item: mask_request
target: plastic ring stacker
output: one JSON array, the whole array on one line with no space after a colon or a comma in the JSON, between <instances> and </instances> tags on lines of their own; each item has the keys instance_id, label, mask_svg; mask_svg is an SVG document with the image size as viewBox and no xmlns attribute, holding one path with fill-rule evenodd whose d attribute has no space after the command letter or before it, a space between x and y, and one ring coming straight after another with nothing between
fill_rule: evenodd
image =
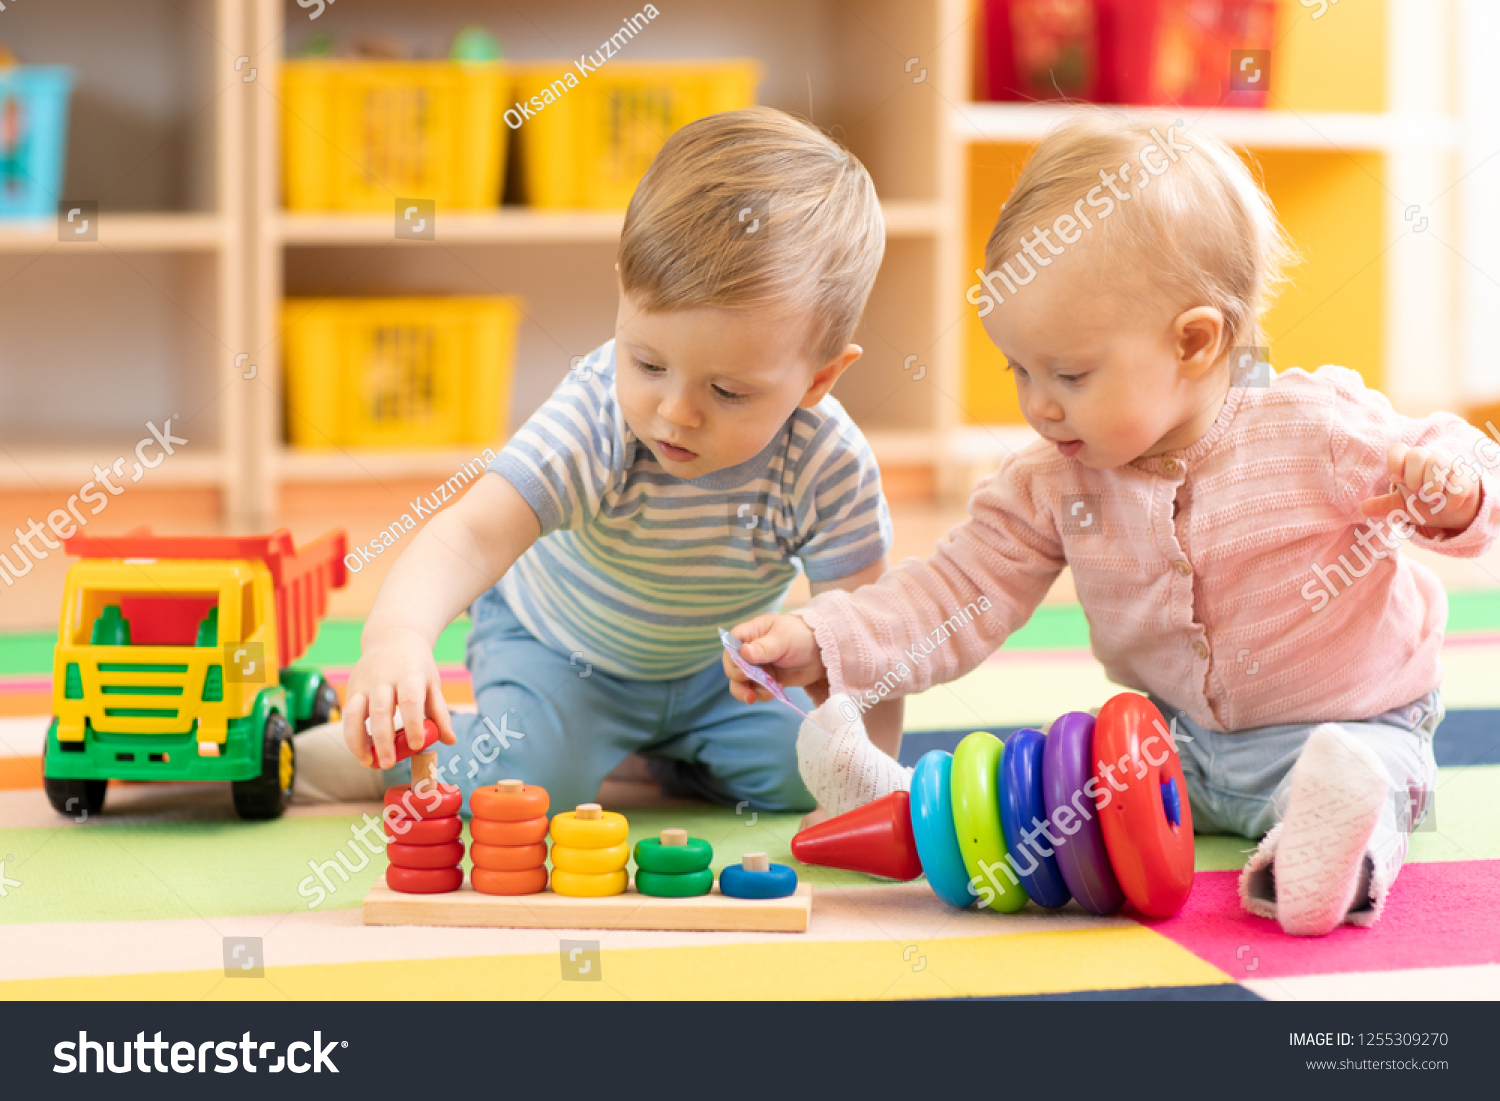
<instances>
[{"instance_id":1,"label":"plastic ring stacker","mask_svg":"<svg viewBox=\"0 0 1500 1101\"><path fill-rule=\"evenodd\" d=\"M711 844L702 838L688 838L686 845L663 845L660 838L643 838L636 845L634 851L635 862L641 871L656 874L676 875L696 872L708 868L712 862L713 852Z\"/></svg>"},{"instance_id":2,"label":"plastic ring stacker","mask_svg":"<svg viewBox=\"0 0 1500 1101\"><path fill-rule=\"evenodd\" d=\"M1045 737L1036 729L1022 729L1015 732L1006 743L1002 764L1000 810L1008 850L1019 878L1028 895L1041 906L1052 909L1065 905L1072 897L1057 865L1056 852L1069 842L1064 833L1054 845L1044 799L1042 778Z\"/></svg>"},{"instance_id":3,"label":"plastic ring stacker","mask_svg":"<svg viewBox=\"0 0 1500 1101\"><path fill-rule=\"evenodd\" d=\"M979 884L981 896L986 885L995 894L988 907L999 912L1014 912L1025 907L1027 894L1017 883L1007 882L1009 876L1003 866L1007 856L999 809L999 787L1003 745L994 735L986 732L974 732L962 739L955 751L951 777L953 814L958 843L971 881Z\"/></svg>"},{"instance_id":4,"label":"plastic ring stacker","mask_svg":"<svg viewBox=\"0 0 1500 1101\"><path fill-rule=\"evenodd\" d=\"M384 799L385 807L398 807L400 812L387 819L388 826L393 818L397 821L406 818L419 821L458 815L463 803L462 792L457 786L440 782L437 786L438 797L435 805L433 792L412 792L410 784L397 785L387 789Z\"/></svg>"},{"instance_id":5,"label":"plastic ring stacker","mask_svg":"<svg viewBox=\"0 0 1500 1101\"><path fill-rule=\"evenodd\" d=\"M951 783L952 755L943 750L933 750L923 755L916 765L912 780L910 804L912 827L921 863L930 885L939 898L955 907L966 908L973 904L977 896L968 889L969 878L958 843L952 809Z\"/></svg>"},{"instance_id":6,"label":"plastic ring stacker","mask_svg":"<svg viewBox=\"0 0 1500 1101\"><path fill-rule=\"evenodd\" d=\"M462 834L462 821L457 815L441 818L434 818L417 821L401 819L402 830L387 826L387 842L418 846L437 845L459 840Z\"/></svg>"},{"instance_id":7,"label":"plastic ring stacker","mask_svg":"<svg viewBox=\"0 0 1500 1101\"><path fill-rule=\"evenodd\" d=\"M474 891L491 895L514 896L540 893L548 886L548 874L545 866L519 871L498 871L476 867L471 870L470 878Z\"/></svg>"},{"instance_id":8,"label":"plastic ring stacker","mask_svg":"<svg viewBox=\"0 0 1500 1101\"><path fill-rule=\"evenodd\" d=\"M552 845L551 856L554 869L585 875L605 875L625 868L629 860L630 848L622 841L620 844L597 848L580 848L559 844Z\"/></svg>"},{"instance_id":9,"label":"plastic ring stacker","mask_svg":"<svg viewBox=\"0 0 1500 1101\"><path fill-rule=\"evenodd\" d=\"M623 893L628 885L628 874L623 868L604 874L583 874L554 868L552 875L552 888L556 894L574 897L603 897Z\"/></svg>"},{"instance_id":10,"label":"plastic ring stacker","mask_svg":"<svg viewBox=\"0 0 1500 1101\"><path fill-rule=\"evenodd\" d=\"M558 844L574 848L604 848L624 843L628 835L628 822L620 813L604 811L599 819L577 819L575 810L557 814L552 818L550 830L553 841Z\"/></svg>"},{"instance_id":11,"label":"plastic ring stacker","mask_svg":"<svg viewBox=\"0 0 1500 1101\"><path fill-rule=\"evenodd\" d=\"M1045 811L1049 821L1079 822L1079 827L1056 852L1058 868L1069 891L1084 909L1098 915L1114 914L1124 904L1125 896L1113 871L1094 799L1084 790L1093 775L1092 756L1095 719L1085 712L1070 712L1055 720L1044 741L1042 774ZM1058 818L1063 807L1071 809Z\"/></svg>"},{"instance_id":12,"label":"plastic ring stacker","mask_svg":"<svg viewBox=\"0 0 1500 1101\"><path fill-rule=\"evenodd\" d=\"M544 816L523 821L496 821L472 816L469 825L471 840L493 845L518 846L544 842L548 834L548 820Z\"/></svg>"},{"instance_id":13,"label":"plastic ring stacker","mask_svg":"<svg viewBox=\"0 0 1500 1101\"><path fill-rule=\"evenodd\" d=\"M547 858L547 846L541 843L516 846L503 846L487 844L482 842L472 842L469 849L469 854L475 867L496 871L522 871L543 866Z\"/></svg>"},{"instance_id":14,"label":"plastic ring stacker","mask_svg":"<svg viewBox=\"0 0 1500 1101\"><path fill-rule=\"evenodd\" d=\"M767 871L748 871L741 862L726 867L721 871L719 879L721 892L726 896L750 900L762 900L786 897L795 893L797 886L797 877L795 871L787 865L771 863Z\"/></svg>"},{"instance_id":15,"label":"plastic ring stacker","mask_svg":"<svg viewBox=\"0 0 1500 1101\"><path fill-rule=\"evenodd\" d=\"M395 843L386 845L386 856L391 865L411 869L432 869L457 867L464 857L464 846L459 840L442 844L426 845Z\"/></svg>"},{"instance_id":16,"label":"plastic ring stacker","mask_svg":"<svg viewBox=\"0 0 1500 1101\"><path fill-rule=\"evenodd\" d=\"M715 876L709 867L684 873L657 873L643 869L636 872L635 885L640 893L648 896L680 898L704 895L711 891Z\"/></svg>"},{"instance_id":17,"label":"plastic ring stacker","mask_svg":"<svg viewBox=\"0 0 1500 1101\"><path fill-rule=\"evenodd\" d=\"M534 785L525 785L513 792L503 790L497 785L487 785L474 790L469 799L470 812L474 817L495 821L524 821L546 816L550 803L548 792L544 788Z\"/></svg>"},{"instance_id":18,"label":"plastic ring stacker","mask_svg":"<svg viewBox=\"0 0 1500 1101\"><path fill-rule=\"evenodd\" d=\"M444 893L458 890L463 881L463 871L459 866L433 869L413 869L392 865L386 868L385 877L387 888L402 893Z\"/></svg>"},{"instance_id":19,"label":"plastic ring stacker","mask_svg":"<svg viewBox=\"0 0 1500 1101\"><path fill-rule=\"evenodd\" d=\"M1112 797L1100 810L1101 827L1113 867L1124 894L1143 915L1160 918L1172 916L1181 908L1192 888L1194 872L1194 846L1190 805L1181 797L1187 788L1171 734L1157 709L1146 697L1124 692L1106 702L1095 724L1093 747L1100 793L1109 790ZM1100 766L1113 768L1117 783L1106 790L1108 779ZM1178 821L1168 816L1175 809Z\"/></svg>"}]
</instances>

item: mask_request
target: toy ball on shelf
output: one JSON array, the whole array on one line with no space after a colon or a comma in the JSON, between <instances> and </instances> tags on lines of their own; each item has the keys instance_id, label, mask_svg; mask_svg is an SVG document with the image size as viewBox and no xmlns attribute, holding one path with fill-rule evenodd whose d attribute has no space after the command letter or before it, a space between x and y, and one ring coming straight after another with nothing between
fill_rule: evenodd
<instances>
[{"instance_id":1,"label":"toy ball on shelf","mask_svg":"<svg viewBox=\"0 0 1500 1101\"><path fill-rule=\"evenodd\" d=\"M977 901L994 910L1014 913L1030 899L1050 909L1076 898L1085 909L1100 915L1116 912L1127 900L1144 916L1162 918L1176 913L1187 899L1193 883L1194 853L1191 817L1182 770L1170 732L1156 708L1143 696L1124 692L1107 702L1096 719L1078 712L1062 716L1045 736L1038 730L1019 730L1006 745L984 731L965 736L953 755L936 749L918 760L910 792L897 792L800 832L791 843L794 856L806 863L908 880L925 871L935 894L953 906L966 907Z\"/></svg>"},{"instance_id":2,"label":"toy ball on shelf","mask_svg":"<svg viewBox=\"0 0 1500 1101\"><path fill-rule=\"evenodd\" d=\"M455 61L478 62L489 62L501 60L503 56L501 46L497 38L484 28L476 26L467 26L457 33L450 48L449 59Z\"/></svg>"}]
</instances>

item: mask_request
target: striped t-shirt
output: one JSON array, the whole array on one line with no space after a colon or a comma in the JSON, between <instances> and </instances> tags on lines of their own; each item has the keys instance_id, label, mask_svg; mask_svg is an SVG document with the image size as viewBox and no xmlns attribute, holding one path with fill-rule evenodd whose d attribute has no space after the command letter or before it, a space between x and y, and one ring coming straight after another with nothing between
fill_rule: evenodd
<instances>
[{"instance_id":1,"label":"striped t-shirt","mask_svg":"<svg viewBox=\"0 0 1500 1101\"><path fill-rule=\"evenodd\" d=\"M743 463L689 480L671 475L625 423L616 396L613 340L584 358L488 467L513 484L539 517L543 536L509 569L497 587L523 625L540 641L563 654L578 652L607 673L639 679L672 679L696 672L720 659L718 630L778 608L800 565L813 582L843 578L881 560L891 544L891 525L874 456L862 434L836 400L827 396L811 409L798 408L759 455Z\"/></svg>"}]
</instances>

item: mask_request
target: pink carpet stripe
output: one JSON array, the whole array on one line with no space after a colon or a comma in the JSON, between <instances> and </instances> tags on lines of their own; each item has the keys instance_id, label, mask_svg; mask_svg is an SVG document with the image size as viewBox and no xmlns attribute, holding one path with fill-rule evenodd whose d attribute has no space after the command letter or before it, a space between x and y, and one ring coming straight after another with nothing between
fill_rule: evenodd
<instances>
[{"instance_id":1,"label":"pink carpet stripe","mask_svg":"<svg viewBox=\"0 0 1500 1101\"><path fill-rule=\"evenodd\" d=\"M1407 864L1390 893L1383 917L1371 928L1343 926L1323 938L1293 937L1283 933L1275 921L1252 916L1242 909L1237 895L1237 872L1199 872L1185 908L1172 919L1142 923L1238 979L1463 966L1500 963L1500 860Z\"/></svg>"}]
</instances>

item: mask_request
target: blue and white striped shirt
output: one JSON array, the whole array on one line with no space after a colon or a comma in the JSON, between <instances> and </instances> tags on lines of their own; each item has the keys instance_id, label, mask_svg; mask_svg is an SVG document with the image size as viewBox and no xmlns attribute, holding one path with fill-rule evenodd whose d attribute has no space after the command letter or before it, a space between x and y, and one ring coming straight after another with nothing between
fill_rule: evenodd
<instances>
[{"instance_id":1,"label":"blue and white striped shirt","mask_svg":"<svg viewBox=\"0 0 1500 1101\"><path fill-rule=\"evenodd\" d=\"M543 535L503 576L498 588L522 624L540 641L561 653L579 652L607 673L653 681L689 675L720 659L719 626L730 626L779 607L800 566L813 582L846 577L882 559L891 544L891 524L874 456L862 434L836 400L828 396L811 409L798 408L759 455L741 464L690 480L670 475L623 421L616 394L614 344L611 340L583 359L488 467L514 485L539 518Z\"/></svg>"}]
</instances>

